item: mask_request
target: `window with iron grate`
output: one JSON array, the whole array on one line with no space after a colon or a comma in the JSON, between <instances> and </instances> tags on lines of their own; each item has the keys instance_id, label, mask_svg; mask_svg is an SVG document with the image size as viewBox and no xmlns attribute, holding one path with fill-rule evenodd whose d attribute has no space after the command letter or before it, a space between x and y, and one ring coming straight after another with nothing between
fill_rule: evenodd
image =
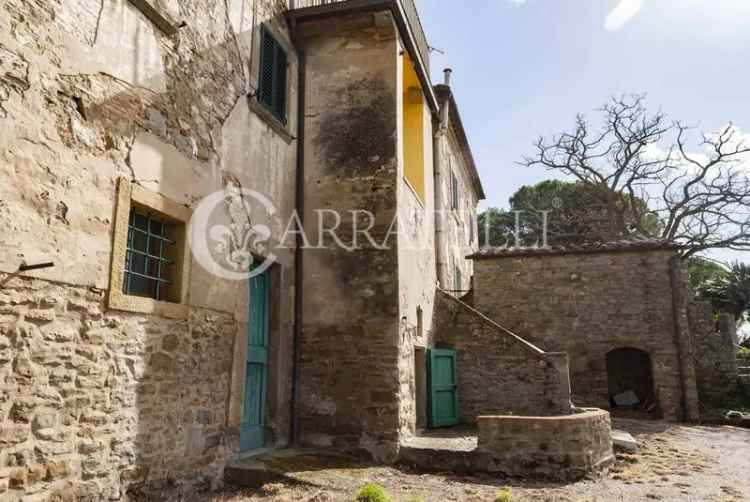
<instances>
[{"instance_id":1,"label":"window with iron grate","mask_svg":"<svg viewBox=\"0 0 750 502\"><path fill-rule=\"evenodd\" d=\"M174 276L175 252L176 242L173 237L174 233L174 228L178 223L157 215L146 209L138 207L132 207L129 215L128 232L124 269L123 288L124 294L150 298L161 301L170 299L175 281Z\"/></svg>"},{"instance_id":2,"label":"window with iron grate","mask_svg":"<svg viewBox=\"0 0 750 502\"><path fill-rule=\"evenodd\" d=\"M261 30L261 40L258 97L258 101L264 105L278 120L285 124L287 120L286 113L287 89L287 54L278 41L265 26Z\"/></svg>"}]
</instances>

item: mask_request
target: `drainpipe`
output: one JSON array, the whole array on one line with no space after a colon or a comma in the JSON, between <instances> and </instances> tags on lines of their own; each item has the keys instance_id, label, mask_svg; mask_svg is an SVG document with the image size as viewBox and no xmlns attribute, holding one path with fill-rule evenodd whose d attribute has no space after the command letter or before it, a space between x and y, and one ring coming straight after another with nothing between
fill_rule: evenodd
<instances>
[{"instance_id":1,"label":"drainpipe","mask_svg":"<svg viewBox=\"0 0 750 502\"><path fill-rule=\"evenodd\" d=\"M434 181L435 231L436 264L437 268L437 277L439 285L444 288L446 284L444 246L444 233L442 187L442 167L441 146L444 140L447 136L450 100L448 96L440 106L438 127L434 135L433 148ZM448 68L444 70L444 84L449 90L450 85L452 70Z\"/></svg>"},{"instance_id":2,"label":"drainpipe","mask_svg":"<svg viewBox=\"0 0 750 502\"><path fill-rule=\"evenodd\" d=\"M295 237L295 255L294 259L295 267L294 316L293 343L292 394L290 413L291 417L291 429L290 440L293 445L299 444L300 440L300 369L301 363L303 323L303 246L304 241L301 234L304 230L304 212L305 200L304 183L305 177L304 173L305 109L305 73L306 61L304 49L299 42L297 23L293 20L292 31L294 45L297 51L298 67L297 136L297 148L295 186L295 206L301 227Z\"/></svg>"}]
</instances>

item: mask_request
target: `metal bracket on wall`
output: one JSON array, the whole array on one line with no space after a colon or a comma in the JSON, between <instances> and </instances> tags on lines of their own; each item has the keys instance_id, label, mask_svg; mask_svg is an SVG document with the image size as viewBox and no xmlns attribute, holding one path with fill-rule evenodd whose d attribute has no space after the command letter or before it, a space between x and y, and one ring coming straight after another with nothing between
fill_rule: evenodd
<instances>
[{"instance_id":1,"label":"metal bracket on wall","mask_svg":"<svg viewBox=\"0 0 750 502\"><path fill-rule=\"evenodd\" d=\"M33 264L28 264L27 265L25 261L20 264L18 271L22 272L41 269L54 267L54 262L48 262Z\"/></svg>"},{"instance_id":2,"label":"metal bracket on wall","mask_svg":"<svg viewBox=\"0 0 750 502\"><path fill-rule=\"evenodd\" d=\"M175 20L160 8L156 0L129 0L132 5L134 6L165 34L172 37L178 30L180 28L186 25L185 21L180 22Z\"/></svg>"}]
</instances>

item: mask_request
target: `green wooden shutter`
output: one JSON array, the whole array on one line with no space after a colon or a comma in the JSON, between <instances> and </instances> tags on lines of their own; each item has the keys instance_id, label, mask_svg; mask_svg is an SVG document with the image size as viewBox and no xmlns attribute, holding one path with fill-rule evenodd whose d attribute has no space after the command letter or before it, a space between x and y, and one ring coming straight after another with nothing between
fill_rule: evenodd
<instances>
[{"instance_id":1,"label":"green wooden shutter","mask_svg":"<svg viewBox=\"0 0 750 502\"><path fill-rule=\"evenodd\" d=\"M259 77L258 100L263 104L282 122L286 122L287 61L287 55L283 48L267 29L263 28L262 32Z\"/></svg>"},{"instance_id":2,"label":"green wooden shutter","mask_svg":"<svg viewBox=\"0 0 750 502\"><path fill-rule=\"evenodd\" d=\"M259 81L258 98L261 103L272 109L273 105L274 83L274 70L275 48L275 41L265 29L262 29L262 36L259 75Z\"/></svg>"},{"instance_id":3,"label":"green wooden shutter","mask_svg":"<svg viewBox=\"0 0 750 502\"><path fill-rule=\"evenodd\" d=\"M282 122L286 122L286 99L287 77L287 54L277 42L276 44L276 53L274 69L275 73L274 84L274 104L273 109L275 114Z\"/></svg>"}]
</instances>

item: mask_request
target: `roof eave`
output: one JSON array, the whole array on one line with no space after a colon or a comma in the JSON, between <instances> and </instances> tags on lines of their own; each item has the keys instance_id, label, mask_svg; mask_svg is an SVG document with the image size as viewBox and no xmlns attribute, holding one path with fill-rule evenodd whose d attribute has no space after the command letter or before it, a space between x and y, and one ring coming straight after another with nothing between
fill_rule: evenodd
<instances>
[{"instance_id":1,"label":"roof eave","mask_svg":"<svg viewBox=\"0 0 750 502\"><path fill-rule=\"evenodd\" d=\"M287 19L294 24L320 18L331 17L363 12L377 12L387 10L391 12L404 45L415 65L418 77L426 95L428 103L433 114L438 115L439 111L438 101L430 79L427 62L425 62L418 48L408 20L400 1L396 0L349 0L345 2L337 2L315 6L293 9L286 12Z\"/></svg>"},{"instance_id":2,"label":"roof eave","mask_svg":"<svg viewBox=\"0 0 750 502\"><path fill-rule=\"evenodd\" d=\"M449 100L449 121L452 128L461 148L464 159L479 200L485 200L486 196L481 181L476 164L460 114L457 103L451 89L448 85L440 84L435 86L435 92L441 102Z\"/></svg>"}]
</instances>

